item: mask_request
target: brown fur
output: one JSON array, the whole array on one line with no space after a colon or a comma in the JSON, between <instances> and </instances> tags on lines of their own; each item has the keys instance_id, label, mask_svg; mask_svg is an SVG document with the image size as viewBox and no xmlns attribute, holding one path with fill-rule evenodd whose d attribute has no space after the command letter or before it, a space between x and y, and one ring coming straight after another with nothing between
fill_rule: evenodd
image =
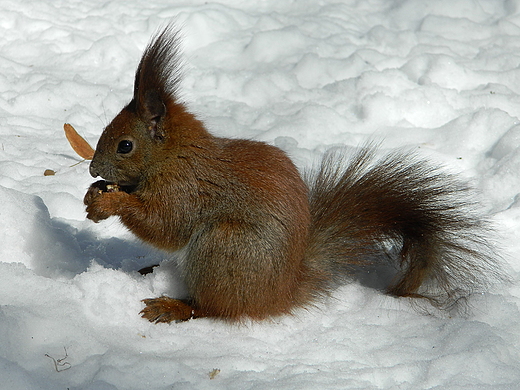
<instances>
[{"instance_id":1,"label":"brown fur","mask_svg":"<svg viewBox=\"0 0 520 390\"><path fill-rule=\"evenodd\" d=\"M137 69L133 99L110 123L101 136L90 169L92 176L106 179L92 184L85 197L88 218L96 222L115 214L138 237L159 248L174 251L185 247L184 277L191 297L187 302L165 297L146 300L142 315L151 321L167 322L205 316L236 320L247 317L257 319L284 314L311 303L349 276L348 266L367 264L378 256L397 258L403 272L387 290L393 295L425 297L440 305L447 305L487 283L486 272L498 273L489 246L482 237L486 225L468 209L465 187L452 178L407 155L395 154L373 163L373 148L364 148L346 167L340 155L330 154L305 183L293 163L281 150L261 142L217 138L208 133L203 124L178 101L177 90L179 78L175 32L169 26L148 46ZM119 183L121 191L105 192L107 182Z\"/></svg>"}]
</instances>

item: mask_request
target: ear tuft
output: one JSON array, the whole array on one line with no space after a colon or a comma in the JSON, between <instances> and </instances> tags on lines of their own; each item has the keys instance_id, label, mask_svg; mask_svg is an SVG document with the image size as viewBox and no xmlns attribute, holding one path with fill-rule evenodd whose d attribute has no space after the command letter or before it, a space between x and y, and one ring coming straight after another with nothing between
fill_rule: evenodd
<instances>
[{"instance_id":1,"label":"ear tuft","mask_svg":"<svg viewBox=\"0 0 520 390\"><path fill-rule=\"evenodd\" d=\"M180 42L179 33L172 23L154 36L144 52L136 72L134 86L134 98L127 108L133 108L140 117L147 123L155 138L163 138L158 125L166 113L168 103L178 99L178 89L181 78L179 54L179 46Z\"/></svg>"}]
</instances>

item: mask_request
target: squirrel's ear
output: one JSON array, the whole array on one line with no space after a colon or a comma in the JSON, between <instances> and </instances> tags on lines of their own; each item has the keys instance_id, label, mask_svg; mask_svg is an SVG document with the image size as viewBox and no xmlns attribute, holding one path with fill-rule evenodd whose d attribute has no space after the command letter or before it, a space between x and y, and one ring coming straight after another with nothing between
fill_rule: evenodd
<instances>
[{"instance_id":1,"label":"squirrel's ear","mask_svg":"<svg viewBox=\"0 0 520 390\"><path fill-rule=\"evenodd\" d=\"M166 107L159 94L154 90L144 92L144 99L140 103L140 115L144 121L148 124L148 128L150 132L151 137L157 139L163 139L165 135L162 127L160 123L166 112Z\"/></svg>"},{"instance_id":2,"label":"squirrel's ear","mask_svg":"<svg viewBox=\"0 0 520 390\"><path fill-rule=\"evenodd\" d=\"M180 79L180 72L178 47L179 45L178 34L173 25L169 25L155 36L145 50L136 72L134 87L134 98L131 104L141 119L146 122L153 138L162 139L165 137L164 130L161 124L161 120L164 116L169 103L176 100L177 93L177 89Z\"/></svg>"}]
</instances>

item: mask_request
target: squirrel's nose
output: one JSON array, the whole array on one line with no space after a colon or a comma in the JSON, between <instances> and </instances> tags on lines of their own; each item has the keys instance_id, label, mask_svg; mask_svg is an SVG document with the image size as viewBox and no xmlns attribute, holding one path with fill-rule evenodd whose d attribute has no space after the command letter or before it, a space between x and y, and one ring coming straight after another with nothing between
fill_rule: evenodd
<instances>
[{"instance_id":1,"label":"squirrel's nose","mask_svg":"<svg viewBox=\"0 0 520 390\"><path fill-rule=\"evenodd\" d=\"M91 163L89 167L89 171L90 175L94 178L98 177L99 175L96 168L92 162Z\"/></svg>"}]
</instances>

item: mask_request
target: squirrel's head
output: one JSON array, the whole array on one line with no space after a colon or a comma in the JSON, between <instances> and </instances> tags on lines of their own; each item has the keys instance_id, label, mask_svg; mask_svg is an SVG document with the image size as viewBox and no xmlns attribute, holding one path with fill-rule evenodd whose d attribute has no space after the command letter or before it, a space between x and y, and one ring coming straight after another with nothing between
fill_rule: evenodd
<instances>
[{"instance_id":1,"label":"squirrel's head","mask_svg":"<svg viewBox=\"0 0 520 390\"><path fill-rule=\"evenodd\" d=\"M162 139L154 137L154 127L160 124L144 120L134 112L126 108L121 111L105 129L98 142L95 154L90 165L90 174L94 177L99 176L108 181L124 185L130 186L139 184L154 154L161 145Z\"/></svg>"},{"instance_id":2,"label":"squirrel's head","mask_svg":"<svg viewBox=\"0 0 520 390\"><path fill-rule=\"evenodd\" d=\"M164 152L165 145L171 135L167 132L168 124L176 120L171 117L178 114L180 105L176 103L177 97L177 87L179 83L180 75L178 61L178 41L177 34L172 26L168 26L152 40L144 52L136 72L135 78L133 99L112 121L104 130L97 144L96 151L90 166L90 172L93 177L99 176L106 180L122 185L135 186L145 177L151 163L158 160Z\"/></svg>"}]
</instances>

